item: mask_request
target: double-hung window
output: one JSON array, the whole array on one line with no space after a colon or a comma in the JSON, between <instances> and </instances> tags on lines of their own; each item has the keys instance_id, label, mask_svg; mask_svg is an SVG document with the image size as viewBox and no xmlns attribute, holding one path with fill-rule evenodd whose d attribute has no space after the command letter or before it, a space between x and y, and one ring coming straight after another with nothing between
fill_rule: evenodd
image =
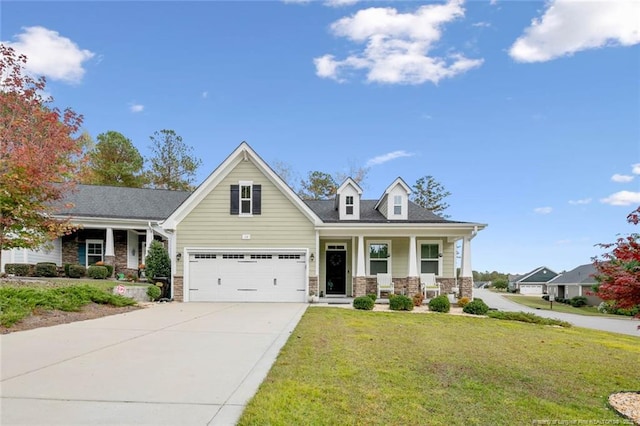
<instances>
[{"instance_id":1,"label":"double-hung window","mask_svg":"<svg viewBox=\"0 0 640 426\"><path fill-rule=\"evenodd\" d=\"M394 203L393 205L393 209L394 215L401 215L402 213L402 196L396 194L393 198Z\"/></svg>"},{"instance_id":2,"label":"double-hung window","mask_svg":"<svg viewBox=\"0 0 640 426\"><path fill-rule=\"evenodd\" d=\"M93 265L99 262L104 261L103 254L104 254L103 249L103 240L86 240L86 260L87 266Z\"/></svg>"},{"instance_id":3,"label":"double-hung window","mask_svg":"<svg viewBox=\"0 0 640 426\"><path fill-rule=\"evenodd\" d=\"M352 196L346 196L345 198L346 214L349 215L353 215L354 211L354 197Z\"/></svg>"},{"instance_id":4,"label":"double-hung window","mask_svg":"<svg viewBox=\"0 0 640 426\"><path fill-rule=\"evenodd\" d=\"M240 215L248 214L252 214L252 186L249 184L240 184Z\"/></svg>"},{"instance_id":5,"label":"double-hung window","mask_svg":"<svg viewBox=\"0 0 640 426\"><path fill-rule=\"evenodd\" d=\"M375 275L379 273L388 273L391 271L390 264L390 243L386 242L371 242L369 245L369 275Z\"/></svg>"},{"instance_id":6,"label":"double-hung window","mask_svg":"<svg viewBox=\"0 0 640 426\"><path fill-rule=\"evenodd\" d=\"M420 246L420 273L433 273L439 276L440 274L440 255L439 257L440 249L439 244L435 243L421 243Z\"/></svg>"},{"instance_id":7,"label":"double-hung window","mask_svg":"<svg viewBox=\"0 0 640 426\"><path fill-rule=\"evenodd\" d=\"M240 181L238 184L230 185L230 214L235 215L245 216L260 215L261 213L262 199L262 185L253 183L252 181Z\"/></svg>"}]
</instances>

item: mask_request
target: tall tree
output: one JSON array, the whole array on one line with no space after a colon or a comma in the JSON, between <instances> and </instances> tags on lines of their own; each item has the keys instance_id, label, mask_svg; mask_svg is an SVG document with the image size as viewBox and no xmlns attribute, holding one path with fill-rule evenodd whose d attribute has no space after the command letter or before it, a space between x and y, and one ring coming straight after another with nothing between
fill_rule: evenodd
<instances>
[{"instance_id":1,"label":"tall tree","mask_svg":"<svg viewBox=\"0 0 640 426\"><path fill-rule=\"evenodd\" d=\"M417 180L413 187L412 201L421 206L444 218L448 218L451 216L443 213L450 205L444 201L445 198L451 195L451 193L445 189L443 185L437 181L433 176L428 175L417 179Z\"/></svg>"},{"instance_id":2,"label":"tall tree","mask_svg":"<svg viewBox=\"0 0 640 426\"><path fill-rule=\"evenodd\" d=\"M332 176L326 173L318 171L313 171L308 173L308 176L306 180L301 180L298 194L302 199L317 200L328 199L334 196L338 187Z\"/></svg>"},{"instance_id":3,"label":"tall tree","mask_svg":"<svg viewBox=\"0 0 640 426\"><path fill-rule=\"evenodd\" d=\"M88 154L88 174L83 182L99 185L107 185L129 187L143 187L146 183L143 171L144 159L131 141L122 134L116 131L109 131L98 135L96 147Z\"/></svg>"},{"instance_id":4,"label":"tall tree","mask_svg":"<svg viewBox=\"0 0 640 426\"><path fill-rule=\"evenodd\" d=\"M76 159L82 152L81 144L74 136L81 126L82 116L67 108L63 111L51 106L53 99L41 97L47 84L44 77L34 79L25 72L26 56L18 54L10 47L0 44L0 178L0 249L23 248L35 248L73 229L68 220L61 220L53 216L65 195L73 189L78 163Z\"/></svg>"},{"instance_id":5,"label":"tall tree","mask_svg":"<svg viewBox=\"0 0 640 426\"><path fill-rule=\"evenodd\" d=\"M148 174L151 185L156 188L176 190L190 190L194 189L194 184L197 169L202 164L201 160L192 154L193 148L184 143L181 136L177 135L173 130L165 130L157 131L150 137L152 143L151 148L154 155L148 160L151 166Z\"/></svg>"},{"instance_id":6,"label":"tall tree","mask_svg":"<svg viewBox=\"0 0 640 426\"><path fill-rule=\"evenodd\" d=\"M599 258L594 258L594 266L597 271L595 278L599 284L597 293L603 300L614 300L619 308L631 308L640 304L640 234L632 233L624 237L619 237L615 243L599 244L603 249L613 249L609 252L604 254ZM640 222L640 206L627 216L627 222L636 225Z\"/></svg>"}]
</instances>

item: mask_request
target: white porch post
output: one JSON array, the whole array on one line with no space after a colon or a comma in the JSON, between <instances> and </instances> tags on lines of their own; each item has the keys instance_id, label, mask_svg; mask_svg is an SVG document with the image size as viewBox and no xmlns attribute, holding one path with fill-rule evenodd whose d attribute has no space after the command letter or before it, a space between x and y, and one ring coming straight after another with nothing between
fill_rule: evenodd
<instances>
[{"instance_id":1,"label":"white porch post","mask_svg":"<svg viewBox=\"0 0 640 426\"><path fill-rule=\"evenodd\" d=\"M461 277L472 277L471 256L470 242L470 238L465 236L463 239L462 249L461 270Z\"/></svg>"},{"instance_id":2,"label":"white porch post","mask_svg":"<svg viewBox=\"0 0 640 426\"><path fill-rule=\"evenodd\" d=\"M409 251L409 259L408 272L409 270L408 277L418 277L417 259L416 236L412 235L410 236Z\"/></svg>"},{"instance_id":3,"label":"white porch post","mask_svg":"<svg viewBox=\"0 0 640 426\"><path fill-rule=\"evenodd\" d=\"M146 248L144 256L146 258L147 254L148 256L150 245L154 238L154 233L152 229L148 228L146 231Z\"/></svg>"},{"instance_id":4,"label":"white porch post","mask_svg":"<svg viewBox=\"0 0 640 426\"><path fill-rule=\"evenodd\" d=\"M115 256L114 245L113 228L106 228L106 238L105 257L113 257Z\"/></svg>"},{"instance_id":5,"label":"white porch post","mask_svg":"<svg viewBox=\"0 0 640 426\"><path fill-rule=\"evenodd\" d=\"M364 238L361 234L358 237L357 263L356 274L357 277L366 277L365 259L364 242Z\"/></svg>"}]
</instances>

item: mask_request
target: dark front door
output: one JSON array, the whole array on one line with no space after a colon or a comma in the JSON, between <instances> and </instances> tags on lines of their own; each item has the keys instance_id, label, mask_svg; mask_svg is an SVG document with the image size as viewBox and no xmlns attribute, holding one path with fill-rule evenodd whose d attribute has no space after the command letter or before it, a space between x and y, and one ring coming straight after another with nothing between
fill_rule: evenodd
<instances>
[{"instance_id":1,"label":"dark front door","mask_svg":"<svg viewBox=\"0 0 640 426\"><path fill-rule=\"evenodd\" d=\"M326 251L326 295L337 294L343 295L346 294L346 251Z\"/></svg>"}]
</instances>

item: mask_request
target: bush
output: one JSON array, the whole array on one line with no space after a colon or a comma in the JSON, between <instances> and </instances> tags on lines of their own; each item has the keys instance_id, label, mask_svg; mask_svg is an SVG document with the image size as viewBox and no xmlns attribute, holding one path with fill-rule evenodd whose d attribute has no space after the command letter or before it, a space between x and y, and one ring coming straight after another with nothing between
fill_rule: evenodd
<instances>
[{"instance_id":1,"label":"bush","mask_svg":"<svg viewBox=\"0 0 640 426\"><path fill-rule=\"evenodd\" d=\"M113 275L114 267L113 265L105 264L106 265L102 265L107 269L107 277L112 277Z\"/></svg>"},{"instance_id":2,"label":"bush","mask_svg":"<svg viewBox=\"0 0 640 426\"><path fill-rule=\"evenodd\" d=\"M152 301L158 300L162 294L162 290L156 285L150 285L147 289L147 294Z\"/></svg>"},{"instance_id":3,"label":"bush","mask_svg":"<svg viewBox=\"0 0 640 426\"><path fill-rule=\"evenodd\" d=\"M436 312L440 312L447 313L450 311L450 303L446 295L440 295L430 300L429 305L429 310Z\"/></svg>"},{"instance_id":4,"label":"bush","mask_svg":"<svg viewBox=\"0 0 640 426\"><path fill-rule=\"evenodd\" d=\"M34 266L29 264L19 263L12 264L5 264L5 272L8 274L12 274L16 276L30 276Z\"/></svg>"},{"instance_id":5,"label":"bush","mask_svg":"<svg viewBox=\"0 0 640 426\"><path fill-rule=\"evenodd\" d=\"M477 315L486 315L490 308L480 299L475 299L467 304L463 309L463 312L470 314Z\"/></svg>"},{"instance_id":6,"label":"bush","mask_svg":"<svg viewBox=\"0 0 640 426\"><path fill-rule=\"evenodd\" d=\"M576 296L569 300L571 305L572 306L577 308L582 307L587 305L587 298L584 296Z\"/></svg>"},{"instance_id":7,"label":"bush","mask_svg":"<svg viewBox=\"0 0 640 426\"><path fill-rule=\"evenodd\" d=\"M368 297L372 299L374 303L377 299L377 297L376 293L370 293L365 296Z\"/></svg>"},{"instance_id":8,"label":"bush","mask_svg":"<svg viewBox=\"0 0 640 426\"><path fill-rule=\"evenodd\" d=\"M35 275L41 277L57 277L57 266L55 263L47 262L36 263L35 270Z\"/></svg>"},{"instance_id":9,"label":"bush","mask_svg":"<svg viewBox=\"0 0 640 426\"><path fill-rule=\"evenodd\" d=\"M355 309L364 310L372 310L374 306L374 301L368 296L358 296L360 297L356 297L353 301L353 306Z\"/></svg>"},{"instance_id":10,"label":"bush","mask_svg":"<svg viewBox=\"0 0 640 426\"><path fill-rule=\"evenodd\" d=\"M71 278L80 278L86 275L86 268L83 266L79 264L70 264L68 270L68 276Z\"/></svg>"},{"instance_id":11,"label":"bush","mask_svg":"<svg viewBox=\"0 0 640 426\"><path fill-rule=\"evenodd\" d=\"M167 251L164 247L161 242L157 240L153 240L149 247L149 252L145 259L145 274L148 280L152 279L155 277L170 277L171 273L171 263L169 255Z\"/></svg>"},{"instance_id":12,"label":"bush","mask_svg":"<svg viewBox=\"0 0 640 426\"><path fill-rule=\"evenodd\" d=\"M104 266L99 266L93 265L88 268L87 272L87 276L91 278L98 279L104 279L107 277L108 271L106 267Z\"/></svg>"},{"instance_id":13,"label":"bush","mask_svg":"<svg viewBox=\"0 0 640 426\"><path fill-rule=\"evenodd\" d=\"M546 294L542 296L542 299L546 301L549 301L550 295Z\"/></svg>"},{"instance_id":14,"label":"bush","mask_svg":"<svg viewBox=\"0 0 640 426\"><path fill-rule=\"evenodd\" d=\"M69 277L69 267L72 265L68 263L66 263L63 265L64 269L64 273L66 277Z\"/></svg>"},{"instance_id":15,"label":"bush","mask_svg":"<svg viewBox=\"0 0 640 426\"><path fill-rule=\"evenodd\" d=\"M397 295L389 300L390 310L402 310L409 311L413 310L414 305L412 299L407 296L403 295Z\"/></svg>"},{"instance_id":16,"label":"bush","mask_svg":"<svg viewBox=\"0 0 640 426\"><path fill-rule=\"evenodd\" d=\"M458 307L464 308L468 303L469 305L470 299L467 297L463 297L459 299L458 299L457 303Z\"/></svg>"},{"instance_id":17,"label":"bush","mask_svg":"<svg viewBox=\"0 0 640 426\"><path fill-rule=\"evenodd\" d=\"M508 280L504 278L497 278L497 279L493 281L491 285L495 288L500 290L504 290L507 289L508 285Z\"/></svg>"},{"instance_id":18,"label":"bush","mask_svg":"<svg viewBox=\"0 0 640 426\"><path fill-rule=\"evenodd\" d=\"M417 307L422 305L424 300L424 296L422 293L418 293L414 295L412 299L413 301L414 306L416 306Z\"/></svg>"},{"instance_id":19,"label":"bush","mask_svg":"<svg viewBox=\"0 0 640 426\"><path fill-rule=\"evenodd\" d=\"M571 324L565 321L554 319L548 318L544 318L531 313L519 312L491 311L487 313L488 317L501 320L508 320L529 323L544 325L560 326L568 328L571 327Z\"/></svg>"}]
</instances>

